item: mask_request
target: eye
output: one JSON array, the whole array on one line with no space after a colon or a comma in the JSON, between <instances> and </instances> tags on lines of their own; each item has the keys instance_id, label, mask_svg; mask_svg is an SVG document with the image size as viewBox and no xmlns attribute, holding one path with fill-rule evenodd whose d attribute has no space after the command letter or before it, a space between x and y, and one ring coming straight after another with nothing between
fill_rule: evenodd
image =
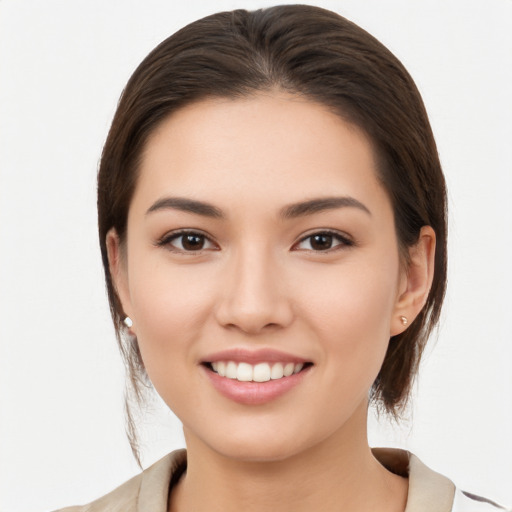
<instances>
[{"instance_id":1,"label":"eye","mask_svg":"<svg viewBox=\"0 0 512 512\"><path fill-rule=\"evenodd\" d=\"M158 243L159 246L167 246L172 250L178 252L195 252L205 250L217 250L218 248L205 234L194 231L182 231L171 233L163 237Z\"/></svg>"},{"instance_id":2,"label":"eye","mask_svg":"<svg viewBox=\"0 0 512 512\"><path fill-rule=\"evenodd\" d=\"M344 246L353 246L354 242L347 237L340 234L341 233L326 231L311 234L299 241L293 248L295 250L304 250L320 252L324 252Z\"/></svg>"}]
</instances>

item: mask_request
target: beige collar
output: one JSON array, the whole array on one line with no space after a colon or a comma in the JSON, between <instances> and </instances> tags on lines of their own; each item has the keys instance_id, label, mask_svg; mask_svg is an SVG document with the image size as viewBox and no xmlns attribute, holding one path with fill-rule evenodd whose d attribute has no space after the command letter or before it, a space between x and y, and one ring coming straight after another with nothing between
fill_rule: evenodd
<instances>
[{"instance_id":1,"label":"beige collar","mask_svg":"<svg viewBox=\"0 0 512 512\"><path fill-rule=\"evenodd\" d=\"M433 471L421 462L416 456L405 450L386 448L373 448L372 452L380 463L395 474L409 478L408 497L405 512L450 512L452 509L455 491L455 485L446 477Z\"/></svg>"},{"instance_id":2,"label":"beige collar","mask_svg":"<svg viewBox=\"0 0 512 512\"><path fill-rule=\"evenodd\" d=\"M426 466L415 456L404 450L385 448L371 449L375 457L389 470L400 475L409 477L409 487L408 498L405 512L450 512L452 508L455 490L454 484L447 478L433 471ZM146 512L150 510L157 512L167 512L168 494L169 485L174 477L181 475L186 466L186 450L178 450L171 453L143 472L138 498L137 512Z\"/></svg>"}]
</instances>

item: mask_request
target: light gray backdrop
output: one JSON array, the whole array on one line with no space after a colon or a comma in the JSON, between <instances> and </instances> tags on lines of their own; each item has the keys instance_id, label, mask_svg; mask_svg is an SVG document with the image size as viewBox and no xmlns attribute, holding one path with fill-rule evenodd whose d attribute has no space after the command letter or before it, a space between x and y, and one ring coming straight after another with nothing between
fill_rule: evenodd
<instances>
[{"instance_id":1,"label":"light gray backdrop","mask_svg":"<svg viewBox=\"0 0 512 512\"><path fill-rule=\"evenodd\" d=\"M95 174L100 153L121 89L140 60L159 42L186 23L211 12L239 7L255 8L275 3L267 1L65 0L0 0L0 510L14 512L40 511L88 501L108 491L138 471L125 440L122 409L123 371L115 344L104 291L95 224ZM450 193L450 252L449 291L439 339L424 361L410 420L397 429L371 419L372 444L403 446L417 453L427 464L455 480L460 486L512 504L512 323L512 93L512 0L433 0L415 3L408 0L319 0L316 4L337 11L363 26L392 49L408 68L422 91L437 139ZM156 400L144 422L145 466L183 443L178 422Z\"/></svg>"}]
</instances>

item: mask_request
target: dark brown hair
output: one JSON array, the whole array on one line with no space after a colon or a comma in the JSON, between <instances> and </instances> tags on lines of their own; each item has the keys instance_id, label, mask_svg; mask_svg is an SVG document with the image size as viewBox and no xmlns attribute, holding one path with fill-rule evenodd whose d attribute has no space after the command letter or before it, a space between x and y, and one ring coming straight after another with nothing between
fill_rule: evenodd
<instances>
[{"instance_id":1,"label":"dark brown hair","mask_svg":"<svg viewBox=\"0 0 512 512\"><path fill-rule=\"evenodd\" d=\"M397 58L378 41L358 26L335 13L314 6L290 5L252 11L239 10L215 14L192 23L165 40L148 55L132 75L121 97L103 152L98 175L98 201L99 235L110 305L120 347L128 369L130 388L140 403L144 386L150 386L135 338L122 335L124 314L109 271L106 243L107 232L114 227L122 242L126 235L127 215L136 184L141 155L148 137L162 121L172 113L190 103L211 97L247 97L259 91L279 90L301 95L326 106L346 120L360 127L373 143L378 165L378 176L392 201L397 235L401 251L416 243L422 226L429 225L435 230L437 239L433 283L424 309L406 331L392 338L382 367L372 389L372 400L396 417L406 403L427 338L438 320L446 286L446 197L445 184L432 132L421 97L412 79ZM134 453L138 457L131 411L127 399L128 431Z\"/></svg>"}]
</instances>

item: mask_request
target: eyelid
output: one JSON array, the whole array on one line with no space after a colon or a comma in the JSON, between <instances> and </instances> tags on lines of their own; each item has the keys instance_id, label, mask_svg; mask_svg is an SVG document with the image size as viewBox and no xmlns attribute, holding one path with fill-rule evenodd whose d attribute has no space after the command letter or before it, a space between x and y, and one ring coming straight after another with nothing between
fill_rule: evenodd
<instances>
[{"instance_id":1,"label":"eyelid","mask_svg":"<svg viewBox=\"0 0 512 512\"><path fill-rule=\"evenodd\" d=\"M336 230L330 229L316 229L306 234L302 235L298 241L293 244L292 250L298 250L311 252L316 253L328 253L336 250L342 247L352 247L356 244L352 237L345 233ZM305 249L296 249L298 245L311 238L316 235L328 235L342 243L340 243L328 249L323 250Z\"/></svg>"},{"instance_id":2,"label":"eyelid","mask_svg":"<svg viewBox=\"0 0 512 512\"><path fill-rule=\"evenodd\" d=\"M155 245L159 247L166 247L171 251L182 254L198 254L204 251L221 250L217 243L213 241L212 237L200 229L190 228L181 228L166 233L155 242ZM347 234L336 230L325 228L327 229L316 229L302 235L299 240L294 243L291 248L293 250L299 250L317 253L327 253L336 250L341 247L350 247L355 245L355 241ZM171 242L185 235L197 235L202 237L214 247L203 248L196 250L188 250L182 249L172 246ZM331 236L339 242L331 248L323 250L305 249L298 249L297 246L315 235L326 235Z\"/></svg>"},{"instance_id":3,"label":"eyelid","mask_svg":"<svg viewBox=\"0 0 512 512\"><path fill-rule=\"evenodd\" d=\"M188 228L181 228L166 233L156 241L155 245L159 247L165 247L169 250L176 253L193 255L201 253L204 251L220 250L219 246L213 241L212 237L200 229ZM215 247L204 248L189 251L172 246L171 242L185 235L197 235L205 238L206 241Z\"/></svg>"}]
</instances>

